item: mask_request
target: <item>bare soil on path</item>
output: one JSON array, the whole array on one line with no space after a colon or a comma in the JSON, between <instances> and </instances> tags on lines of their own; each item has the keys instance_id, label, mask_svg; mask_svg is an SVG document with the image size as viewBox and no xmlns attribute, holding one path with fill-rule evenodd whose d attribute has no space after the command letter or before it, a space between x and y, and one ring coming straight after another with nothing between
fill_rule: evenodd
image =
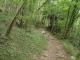
<instances>
[{"instance_id":1,"label":"bare soil on path","mask_svg":"<svg viewBox=\"0 0 80 60\"><path fill-rule=\"evenodd\" d=\"M37 30L42 33L42 35L43 33L45 37L47 42L48 42L48 46L44 51L40 58L37 60L54 60L62 58L67 58L68 56L66 52L66 50L64 50L64 49L60 42L56 37L55 39L52 35L51 37L51 34L46 31L45 29L41 28Z\"/></svg>"}]
</instances>

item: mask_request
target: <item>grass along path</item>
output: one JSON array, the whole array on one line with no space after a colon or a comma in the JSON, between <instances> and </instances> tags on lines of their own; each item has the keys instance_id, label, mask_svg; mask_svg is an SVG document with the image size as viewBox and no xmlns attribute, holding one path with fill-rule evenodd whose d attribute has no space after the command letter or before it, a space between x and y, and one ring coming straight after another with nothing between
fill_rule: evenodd
<instances>
[{"instance_id":1,"label":"grass along path","mask_svg":"<svg viewBox=\"0 0 80 60\"><path fill-rule=\"evenodd\" d=\"M42 33L43 33L45 37L47 42L48 42L48 46L47 49L45 49L43 53L39 59L37 60L69 60L66 50L65 51L62 45L59 40L58 40L52 36L46 31L44 31L46 30L41 28L37 30Z\"/></svg>"}]
</instances>

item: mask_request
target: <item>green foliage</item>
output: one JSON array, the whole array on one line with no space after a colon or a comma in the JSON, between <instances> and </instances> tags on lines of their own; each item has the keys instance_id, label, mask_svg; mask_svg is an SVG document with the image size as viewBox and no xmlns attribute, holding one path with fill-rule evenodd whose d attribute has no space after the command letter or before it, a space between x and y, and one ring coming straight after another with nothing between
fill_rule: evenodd
<instances>
[{"instance_id":1,"label":"green foliage","mask_svg":"<svg viewBox=\"0 0 80 60\"><path fill-rule=\"evenodd\" d=\"M75 20L75 23L70 33L69 39L71 43L79 49L80 49L79 47L80 45L80 23L79 25L80 21L79 20L80 18L78 18L76 22Z\"/></svg>"},{"instance_id":2,"label":"green foliage","mask_svg":"<svg viewBox=\"0 0 80 60\"><path fill-rule=\"evenodd\" d=\"M13 30L13 31L10 36L10 38L7 38L6 36L5 40L8 41L4 44L0 44L0 59L3 60L27 60L25 59L29 60L33 60L33 58L36 59L34 56L35 55L37 57L41 54L44 48L46 48L47 44L47 43L44 38L43 35L38 32L34 29L33 30L35 31L30 32L32 33L27 32L23 29L18 28L14 27Z\"/></svg>"},{"instance_id":3,"label":"green foliage","mask_svg":"<svg viewBox=\"0 0 80 60\"><path fill-rule=\"evenodd\" d=\"M14 18L17 12L22 5L24 1L27 1L27 4L22 10L19 14L20 15L16 16L17 18L15 22L13 30L12 29L11 34L9 38L5 38L6 42L7 40L6 44L4 44L0 45L0 58L3 60L27 60L25 59L30 60L32 60L34 53L37 57L37 55L41 54L42 49L44 49L46 45L46 42L44 40L43 35L42 35L39 33L34 29L32 28L38 27L38 28L50 25L50 20L49 15L53 17L52 20L55 20L55 21L53 21L54 23L52 24L54 29L53 28L52 33L55 33L56 36L60 38L64 37L63 36L63 34L68 35L63 32L66 30L68 34L69 31L69 34L67 40L69 41L61 41L64 47L70 55L72 55L76 56L78 54L78 50L80 50L80 18L78 19L79 15L80 17L80 11L79 13L80 7L80 1L78 0L78 2L74 2L77 0L49 0L48 1L45 5L43 3L47 1L48 0L1 0L0 3L0 16L1 14L0 19L0 34L5 34L10 24ZM16 27L16 23L17 21L19 25L21 22L21 18L22 20L22 25L23 23L22 27L23 26L22 28L18 27L16 29L15 25ZM58 30L57 32L53 30L58 28L62 31L59 32ZM78 7L74 8L75 4ZM57 17L56 21L54 18L56 16ZM55 23L56 22L58 23L55 24ZM44 21L44 25L43 23ZM68 28L68 32L67 30Z\"/></svg>"},{"instance_id":4,"label":"green foliage","mask_svg":"<svg viewBox=\"0 0 80 60\"><path fill-rule=\"evenodd\" d=\"M66 50L69 55L72 56L76 56L78 54L79 50L71 44L68 40L63 40L65 41L61 40L61 42L63 46Z\"/></svg>"}]
</instances>

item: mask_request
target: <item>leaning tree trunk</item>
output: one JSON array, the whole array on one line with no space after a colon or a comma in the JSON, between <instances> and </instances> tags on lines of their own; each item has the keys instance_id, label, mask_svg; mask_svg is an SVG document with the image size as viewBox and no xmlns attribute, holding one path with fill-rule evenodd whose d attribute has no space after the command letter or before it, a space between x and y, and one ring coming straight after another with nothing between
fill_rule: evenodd
<instances>
[{"instance_id":1,"label":"leaning tree trunk","mask_svg":"<svg viewBox=\"0 0 80 60\"><path fill-rule=\"evenodd\" d=\"M20 8L17 13L10 25L6 33L6 36L9 36L14 24L18 16L24 7L26 6L27 2L25 1Z\"/></svg>"},{"instance_id":2,"label":"leaning tree trunk","mask_svg":"<svg viewBox=\"0 0 80 60\"><path fill-rule=\"evenodd\" d=\"M37 11L33 13L36 14L46 3L50 0L46 0L37 10Z\"/></svg>"}]
</instances>

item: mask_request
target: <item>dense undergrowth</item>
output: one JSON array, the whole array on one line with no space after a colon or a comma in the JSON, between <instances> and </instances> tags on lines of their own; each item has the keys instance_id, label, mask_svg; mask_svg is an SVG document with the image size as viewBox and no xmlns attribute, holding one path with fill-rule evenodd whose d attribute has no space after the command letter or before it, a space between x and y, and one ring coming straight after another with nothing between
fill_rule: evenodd
<instances>
[{"instance_id":1,"label":"dense undergrowth","mask_svg":"<svg viewBox=\"0 0 80 60\"><path fill-rule=\"evenodd\" d=\"M69 56L75 56L76 57L79 52L79 51L76 46L75 48L68 40L63 41L62 39L61 42L63 46L67 52Z\"/></svg>"},{"instance_id":2,"label":"dense undergrowth","mask_svg":"<svg viewBox=\"0 0 80 60\"><path fill-rule=\"evenodd\" d=\"M36 56L37 57L42 53L43 49L45 49L47 45L47 41L46 43L44 36L40 33L38 32L34 29L32 29L32 30L27 32L26 30L14 27L12 32L11 33L9 38L7 37L4 38L5 42L6 41L4 44L0 44L0 60L36 60Z\"/></svg>"}]
</instances>

